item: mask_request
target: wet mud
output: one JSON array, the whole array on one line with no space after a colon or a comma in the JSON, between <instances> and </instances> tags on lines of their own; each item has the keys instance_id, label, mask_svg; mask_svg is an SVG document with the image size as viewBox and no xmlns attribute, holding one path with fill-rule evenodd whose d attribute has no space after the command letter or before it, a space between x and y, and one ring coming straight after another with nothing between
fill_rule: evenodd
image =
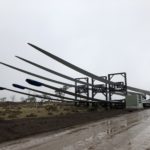
<instances>
[{"instance_id":1,"label":"wet mud","mask_svg":"<svg viewBox=\"0 0 150 150\"><path fill-rule=\"evenodd\" d=\"M83 124L99 120L105 118L111 117L120 114L128 113L127 111L123 110L111 110L107 111L103 110L100 112L95 111L91 112L85 112L81 113L79 112L71 114L55 116L46 117L38 118L26 118L22 119L4 120L0 120L0 142L8 141L25 137L37 134L47 132L53 132L63 130L67 128L74 127L74 126Z\"/></svg>"},{"instance_id":2,"label":"wet mud","mask_svg":"<svg viewBox=\"0 0 150 150\"><path fill-rule=\"evenodd\" d=\"M150 110L145 110L143 111L130 113L128 114L124 114L117 117L114 117L91 123L84 125L71 129L66 130L58 133L48 135L48 134L36 136L37 137L32 137L12 142L5 143L0 145L0 149L5 150L21 150L19 149L26 150L52 150L50 149L60 150L110 150L108 149L115 150L149 150L150 148Z\"/></svg>"}]
</instances>

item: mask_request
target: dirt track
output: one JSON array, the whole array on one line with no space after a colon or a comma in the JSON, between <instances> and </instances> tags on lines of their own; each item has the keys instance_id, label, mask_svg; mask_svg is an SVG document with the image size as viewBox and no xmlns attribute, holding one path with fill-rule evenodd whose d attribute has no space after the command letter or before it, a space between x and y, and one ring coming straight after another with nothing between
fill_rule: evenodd
<instances>
[{"instance_id":1,"label":"dirt track","mask_svg":"<svg viewBox=\"0 0 150 150\"><path fill-rule=\"evenodd\" d=\"M45 118L28 118L24 119L8 120L0 120L0 142L2 142L16 139L32 135L45 132L62 130L63 129L69 127L73 127L73 126L87 123L109 117L115 116L119 114L127 113L129 113L123 110L110 110L112 111L95 112L77 113L69 115Z\"/></svg>"},{"instance_id":2,"label":"dirt track","mask_svg":"<svg viewBox=\"0 0 150 150\"><path fill-rule=\"evenodd\" d=\"M97 122L79 126L73 129L70 129L53 134L49 134L49 133L24 139L6 143L0 145L0 149L3 150L42 150L40 149L47 150L82 150L110 150L108 149L115 150L149 150L150 146L150 110L143 110L145 111L136 112L122 115L108 119L104 119L100 121L97 121Z\"/></svg>"}]
</instances>

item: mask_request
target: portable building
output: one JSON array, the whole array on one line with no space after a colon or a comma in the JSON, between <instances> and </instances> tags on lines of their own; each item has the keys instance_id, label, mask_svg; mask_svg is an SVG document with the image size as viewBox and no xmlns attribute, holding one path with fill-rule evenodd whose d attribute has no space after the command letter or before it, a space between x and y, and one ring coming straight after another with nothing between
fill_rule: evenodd
<instances>
[{"instance_id":1,"label":"portable building","mask_svg":"<svg viewBox=\"0 0 150 150\"><path fill-rule=\"evenodd\" d=\"M127 95L126 98L126 109L142 109L143 107L143 102L144 98L143 94L134 94L132 95Z\"/></svg>"}]
</instances>

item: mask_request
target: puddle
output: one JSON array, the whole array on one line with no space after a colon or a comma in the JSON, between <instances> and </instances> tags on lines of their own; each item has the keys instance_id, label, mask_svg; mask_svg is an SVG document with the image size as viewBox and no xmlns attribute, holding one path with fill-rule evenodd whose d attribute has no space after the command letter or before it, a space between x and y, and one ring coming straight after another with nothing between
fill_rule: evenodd
<instances>
[{"instance_id":1,"label":"puddle","mask_svg":"<svg viewBox=\"0 0 150 150\"><path fill-rule=\"evenodd\" d=\"M6 145L0 145L0 150L35 150L42 150L40 149L47 150L51 149L60 150L97 150L101 149L102 150L106 150L110 149L113 150L125 150L123 149L135 150L139 149L142 150L149 149L150 147L150 110L143 110L145 111L136 112L124 115L103 120L98 122L92 123L79 127L61 132L57 134L50 135L39 137L29 138L28 140L20 141L11 145L9 143Z\"/></svg>"}]
</instances>

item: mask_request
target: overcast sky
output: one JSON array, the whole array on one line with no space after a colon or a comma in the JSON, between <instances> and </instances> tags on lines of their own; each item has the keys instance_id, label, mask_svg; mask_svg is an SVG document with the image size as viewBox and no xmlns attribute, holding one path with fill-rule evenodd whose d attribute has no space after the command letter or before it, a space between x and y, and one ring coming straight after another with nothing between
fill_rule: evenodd
<instances>
[{"instance_id":1,"label":"overcast sky","mask_svg":"<svg viewBox=\"0 0 150 150\"><path fill-rule=\"evenodd\" d=\"M0 61L25 69L50 78L70 83L72 83L61 78L41 70L17 59L13 56L17 55L33 61L60 72L75 78L76 77L82 77L84 76L66 67L42 54L26 44L28 42L32 43L66 60L99 76L106 75L109 73L122 72L126 72L128 77L128 85L150 90L150 0L12 0L0 0ZM0 86L14 89L11 85L13 83L17 83L29 86L24 80L28 78L36 79L30 76L8 68L4 66L0 65ZM0 97L9 97L15 93L3 91L0 92ZM61 85L57 85L57 87L61 87ZM52 84L47 82L43 81L45 83Z\"/></svg>"}]
</instances>

